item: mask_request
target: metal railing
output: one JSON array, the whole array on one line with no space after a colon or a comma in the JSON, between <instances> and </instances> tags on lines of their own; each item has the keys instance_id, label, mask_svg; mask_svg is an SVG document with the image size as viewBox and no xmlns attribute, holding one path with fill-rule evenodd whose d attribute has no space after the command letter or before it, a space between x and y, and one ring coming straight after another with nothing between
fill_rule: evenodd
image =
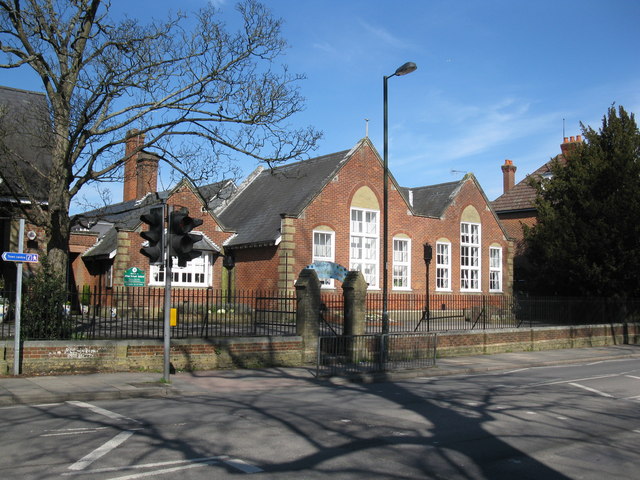
<instances>
[{"instance_id":1,"label":"metal railing","mask_svg":"<svg viewBox=\"0 0 640 480\"><path fill-rule=\"evenodd\" d=\"M23 338L31 340L52 339L159 339L163 337L164 312L164 289L149 287L115 287L110 289L80 289L67 295L68 301L55 310L48 318L31 319L25 313L24 305L30 296L23 294L23 309L21 328ZM247 336L261 336L266 335L283 336L296 335L295 315L296 307L295 293L248 291L229 292L225 290L203 289L185 289L173 288L171 296L171 306L177 310L177 324L171 327L171 338ZM0 292L0 339L8 339L14 335L13 311L14 292Z\"/></svg>"},{"instance_id":2,"label":"metal railing","mask_svg":"<svg viewBox=\"0 0 640 480\"><path fill-rule=\"evenodd\" d=\"M393 333L395 334L376 335L372 334L362 335L321 336L318 341L317 376L352 376L387 371L433 367L436 363L436 349L437 337L435 333Z\"/></svg>"},{"instance_id":3,"label":"metal railing","mask_svg":"<svg viewBox=\"0 0 640 480\"><path fill-rule=\"evenodd\" d=\"M538 297L468 294L431 294L427 301L427 295L391 293L388 300L389 332L429 332L546 326L640 322L640 299ZM136 339L163 338L163 288L143 287L115 287L110 289L78 288L68 294L66 303L57 307L46 318L28 319L24 303L39 301L23 292L22 337L30 340L53 339ZM296 292L283 292L173 288L171 306L177 309L177 325L172 327L172 338L280 335L296 335ZM344 331L344 300L342 294L321 292L320 335L342 335ZM13 317L15 292L0 291L0 339L12 339L14 332ZM366 333L379 334L382 330L382 294L369 292L366 301Z\"/></svg>"}]
</instances>

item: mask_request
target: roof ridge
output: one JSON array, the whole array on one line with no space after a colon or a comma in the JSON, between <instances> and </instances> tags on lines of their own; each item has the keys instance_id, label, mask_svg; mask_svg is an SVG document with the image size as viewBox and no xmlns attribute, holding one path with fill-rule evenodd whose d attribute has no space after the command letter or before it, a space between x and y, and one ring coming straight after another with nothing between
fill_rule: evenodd
<instances>
[{"instance_id":1,"label":"roof ridge","mask_svg":"<svg viewBox=\"0 0 640 480\"><path fill-rule=\"evenodd\" d=\"M45 97L47 95L43 92L40 92L29 90L14 87L2 85L0 85L0 89L10 90L12 91L31 94L37 95Z\"/></svg>"}]
</instances>

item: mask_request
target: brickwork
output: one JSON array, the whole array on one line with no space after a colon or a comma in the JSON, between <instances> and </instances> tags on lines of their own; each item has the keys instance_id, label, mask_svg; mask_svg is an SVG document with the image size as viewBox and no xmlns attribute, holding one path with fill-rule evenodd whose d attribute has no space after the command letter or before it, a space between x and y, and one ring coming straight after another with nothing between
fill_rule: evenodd
<instances>
[{"instance_id":1,"label":"brickwork","mask_svg":"<svg viewBox=\"0 0 640 480\"><path fill-rule=\"evenodd\" d=\"M25 342L23 348L22 373L27 374L76 373L147 370L162 371L164 347L162 341L55 341ZM258 337L254 338L218 339L214 341L192 340L172 340L170 352L171 362L176 369L189 371L208 369L231 368L254 368L274 366L294 366L302 364L302 339L297 337L267 338ZM13 365L13 342L0 342L0 373L9 373Z\"/></svg>"},{"instance_id":2,"label":"brickwork","mask_svg":"<svg viewBox=\"0 0 640 480\"><path fill-rule=\"evenodd\" d=\"M244 290L293 290L295 280L302 269L313 261L313 229L333 230L335 237L335 262L349 268L350 260L350 209L352 205L368 204L382 213L383 197L383 166L377 153L368 141L364 141L351 153L351 157L298 217L283 217L281 223L281 236L279 245L234 250L236 264L234 271L237 288ZM388 283L389 291L393 291L393 237L399 236L410 239L410 288L397 291L423 293L426 289L426 269L423 254L423 244L430 243L434 248L434 257L429 269L430 289L434 293L436 273L435 242L445 238L451 245L451 293L460 293L460 223L465 211L474 210L481 225L481 292L489 293L489 247L493 245L502 247L502 292L510 294L512 285L512 249L475 179L470 175L464 182L441 218L430 218L414 215L392 180L389 189ZM203 203L187 182L182 182L172 193L167 202L171 205L187 207L194 218L201 218L204 223L198 229L220 247L233 232L223 232L212 213L203 212ZM118 232L119 245L114 265L113 285L122 285L124 271L133 266L145 268L150 279L148 261L139 251L142 241L137 230L133 232ZM98 286L98 279L90 276L81 258L73 262L76 279L90 279ZM213 288L227 288L222 276L222 262L218 260L213 270ZM88 249L87 236L73 235L72 243L79 253ZM378 272L379 284L382 278L382 252L378 251ZM335 291L339 292L339 282L334 282Z\"/></svg>"},{"instance_id":3,"label":"brickwork","mask_svg":"<svg viewBox=\"0 0 640 480\"><path fill-rule=\"evenodd\" d=\"M526 329L493 330L438 333L437 339L437 353L439 357L445 357L525 351L538 351L629 344L640 344L640 324L636 323L567 327L553 327ZM163 342L150 341L26 341L23 346L23 374L37 374L147 370L163 371ZM171 347L171 362L178 370L196 370L226 368L252 368L272 366L303 366L314 359L304 358L305 346L302 336L286 337L229 338L205 341L197 339L187 340L173 340ZM10 373L13 365L13 341L0 342L0 374Z\"/></svg>"},{"instance_id":4,"label":"brickwork","mask_svg":"<svg viewBox=\"0 0 640 480\"><path fill-rule=\"evenodd\" d=\"M436 270L435 259L435 240L445 238L451 242L452 272L452 293L460 293L459 273L460 269L460 221L464 210L470 205L476 209L480 217L482 231L481 260L481 287L483 292L489 292L489 245L498 244L503 248L503 292L510 293L511 279L509 256L510 246L498 222L489 207L486 199L473 179L468 178L441 219L414 216L403 198L391 182L389 190L389 239L403 234L411 238L411 291L420 293L426 290L426 273L423 255L423 244L429 242L434 248L434 259L430 265L430 290L434 290ZM368 187L373 193L379 205L383 205L383 168L376 153L365 143L352 156L338 174L337 178L329 183L306 209L303 215L295 219L295 255L294 264L298 271L312 261L312 233L315 228L326 226L335 232L335 262L348 267L350 251L350 208L354 198L362 187ZM388 243L390 263L393 256L393 243L390 239ZM389 266L389 288L392 292L391 266Z\"/></svg>"},{"instance_id":5,"label":"brickwork","mask_svg":"<svg viewBox=\"0 0 640 480\"><path fill-rule=\"evenodd\" d=\"M437 351L439 357L445 357L525 351L538 351L626 344L640 344L640 324L636 323L608 325L610 324L570 327L552 327L525 329L489 330L474 332L455 332L439 333Z\"/></svg>"},{"instance_id":6,"label":"brickwork","mask_svg":"<svg viewBox=\"0 0 640 480\"><path fill-rule=\"evenodd\" d=\"M232 234L222 230L211 213L203 210L204 203L194 192L188 183L184 182L177 186L166 202L175 208L186 207L191 217L201 219L204 223L195 230L205 235L221 249L224 242ZM128 231L122 230L118 232L118 244L116 256L114 260L113 279L113 286L124 285L124 271L133 266L145 269L147 274L147 283L151 277L149 260L139 252L144 240L140 237L140 232L148 227L142 223L136 231ZM77 284L99 285L99 278L91 273L79 254L72 261L75 280ZM70 244L75 252L82 253L95 244L98 236L84 233L73 233ZM222 262L217 260L213 268L213 288L226 288L226 282L223 283Z\"/></svg>"}]
</instances>

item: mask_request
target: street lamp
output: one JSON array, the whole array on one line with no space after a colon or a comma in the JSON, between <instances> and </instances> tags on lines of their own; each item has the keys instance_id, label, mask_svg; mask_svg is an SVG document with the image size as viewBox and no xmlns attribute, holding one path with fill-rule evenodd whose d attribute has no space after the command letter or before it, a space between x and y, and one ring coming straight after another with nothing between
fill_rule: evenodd
<instances>
[{"instance_id":1,"label":"street lamp","mask_svg":"<svg viewBox=\"0 0 640 480\"><path fill-rule=\"evenodd\" d=\"M400 66L391 76L383 76L383 162L384 160L383 173L383 281L382 290L383 302L382 325L382 334L389 334L388 304L388 180L389 176L388 163L388 102L387 83L389 78L396 76L402 76L411 73L417 69L416 63L408 62Z\"/></svg>"}]
</instances>

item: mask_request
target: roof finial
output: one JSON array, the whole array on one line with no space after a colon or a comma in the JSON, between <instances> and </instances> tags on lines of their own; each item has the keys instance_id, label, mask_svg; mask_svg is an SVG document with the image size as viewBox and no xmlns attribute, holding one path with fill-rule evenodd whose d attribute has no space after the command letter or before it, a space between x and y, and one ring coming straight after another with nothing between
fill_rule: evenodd
<instances>
[{"instance_id":1,"label":"roof finial","mask_svg":"<svg viewBox=\"0 0 640 480\"><path fill-rule=\"evenodd\" d=\"M369 119L365 118L366 125L365 128L365 138L368 138L369 124Z\"/></svg>"}]
</instances>

